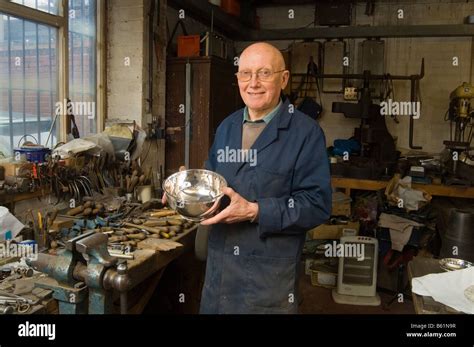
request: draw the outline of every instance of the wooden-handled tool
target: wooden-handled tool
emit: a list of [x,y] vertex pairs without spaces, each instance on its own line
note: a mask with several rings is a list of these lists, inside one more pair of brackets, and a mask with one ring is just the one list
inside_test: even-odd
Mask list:
[[135,176],[133,176],[130,181],[130,185],[128,191],[128,193],[132,193],[134,189],[138,183],[139,181],[139,177]]
[[172,237],[169,234],[169,227],[152,227],[141,225],[137,225],[130,223],[125,222],[124,225],[127,226],[133,227],[145,230],[149,232],[163,237],[168,239],[168,238]]
[[143,225],[138,225],[126,222],[124,222],[123,225],[131,227],[145,230],[149,232],[159,234],[164,231],[168,231],[166,227],[151,227]]
[[171,210],[160,210],[162,211],[152,212],[150,213],[150,217],[166,217],[171,216],[176,214],[176,212]]

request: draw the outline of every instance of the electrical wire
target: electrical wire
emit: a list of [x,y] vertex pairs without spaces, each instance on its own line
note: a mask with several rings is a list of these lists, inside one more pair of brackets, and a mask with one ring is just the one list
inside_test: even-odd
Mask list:
[[[306,25],[302,27],[296,28],[291,30],[287,30],[288,33],[292,33],[305,29],[311,25],[316,23],[314,22],[316,21],[313,21],[311,22]],[[270,30],[269,30],[270,32],[272,31]]]
[[444,121],[448,121],[449,119],[449,107],[444,116]]

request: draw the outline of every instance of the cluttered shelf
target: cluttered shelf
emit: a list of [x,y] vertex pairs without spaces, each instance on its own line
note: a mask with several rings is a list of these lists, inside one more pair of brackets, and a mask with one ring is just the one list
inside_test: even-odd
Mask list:
[[[338,177],[331,177],[332,187],[345,189],[345,194],[350,195],[351,189],[360,190],[369,190],[373,191],[386,188],[390,181],[386,180],[376,180],[362,179]],[[412,184],[412,187],[416,189],[421,189],[434,196],[456,197],[463,198],[474,198],[474,187],[453,186],[429,184]]]

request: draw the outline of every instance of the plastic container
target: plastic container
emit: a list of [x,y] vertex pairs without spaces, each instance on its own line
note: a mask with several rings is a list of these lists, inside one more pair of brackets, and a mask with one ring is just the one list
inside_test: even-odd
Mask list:
[[221,0],[221,7],[223,11],[231,15],[239,17],[240,15],[240,4],[238,0]]
[[190,35],[186,36],[182,35],[178,37],[178,57],[185,57],[200,56],[200,36],[198,35]]
[[14,150],[15,154],[14,154],[16,158],[18,152],[19,153],[21,157],[23,154],[28,162],[37,163],[41,163],[46,162],[51,152],[51,150],[47,148],[37,148],[33,147],[29,148],[23,148],[17,148]]
[[145,203],[151,200],[152,196],[152,186],[150,185],[145,185],[143,186],[139,186],[136,188],[137,194],[137,200],[143,203]]

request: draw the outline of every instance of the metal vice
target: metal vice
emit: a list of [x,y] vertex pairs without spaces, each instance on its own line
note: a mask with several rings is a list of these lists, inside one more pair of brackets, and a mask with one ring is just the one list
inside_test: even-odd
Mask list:
[[121,313],[126,313],[127,292],[130,287],[130,281],[127,275],[127,264],[119,264],[116,268],[117,258],[111,256],[107,249],[108,236],[91,231],[67,241],[65,250],[60,255],[56,256],[45,254],[38,254],[38,259],[27,261],[35,270],[46,273],[56,281],[39,281],[37,285],[54,291],[53,297],[59,301],[59,310],[61,314],[104,314],[115,313],[113,307],[113,289],[120,291]]

